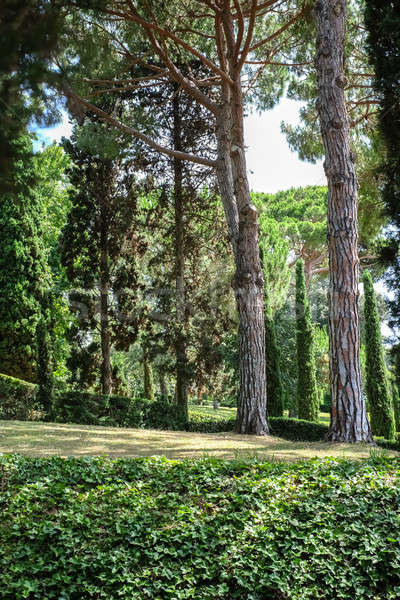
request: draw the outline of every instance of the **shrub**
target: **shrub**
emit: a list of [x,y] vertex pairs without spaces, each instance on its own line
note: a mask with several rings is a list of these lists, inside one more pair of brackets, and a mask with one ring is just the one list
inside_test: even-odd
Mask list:
[[174,430],[185,429],[176,406],[164,401],[153,401],[143,398],[137,398],[133,399],[119,396],[110,396],[76,391],[58,392],[56,396],[55,413],[57,422],[97,425],[104,425],[139,428],[170,429]]
[[189,416],[189,421],[186,426],[187,431],[203,433],[209,433],[230,432],[235,430],[236,422],[236,418],[228,419],[221,419],[216,415],[214,419],[212,416],[191,410]]
[[323,440],[328,431],[328,426],[321,423],[317,423],[299,419],[287,418],[270,418],[269,422],[271,433],[272,435],[293,441],[310,441],[310,442]]
[[98,394],[98,395],[86,392],[72,391],[56,393],[55,406],[55,420],[58,422],[96,425],[100,424],[100,419],[104,417],[110,417],[109,410],[109,399],[105,396]]
[[36,399],[37,389],[36,385],[6,375],[0,374],[0,419],[5,420],[28,420],[34,418],[34,411],[37,407]]
[[164,458],[111,460],[103,458],[67,459],[56,457],[41,459],[13,455],[0,457],[2,500],[0,515],[0,595],[3,600],[79,599],[166,600],[182,599],[223,600],[397,600],[400,594],[399,555],[400,495],[400,468],[397,460],[376,457],[366,461],[329,460],[292,464],[216,460],[170,461]]

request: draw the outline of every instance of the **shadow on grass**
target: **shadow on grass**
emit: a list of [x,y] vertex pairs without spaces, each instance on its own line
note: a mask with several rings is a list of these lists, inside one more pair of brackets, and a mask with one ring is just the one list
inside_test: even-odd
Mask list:
[[366,445],[351,445],[317,442],[311,443],[293,442],[270,436],[258,437],[228,433],[204,434],[185,432],[125,429],[119,428],[32,422],[2,421],[0,425],[0,452],[16,452],[32,456],[84,456],[106,455],[112,457],[141,457],[157,455],[163,455],[169,458],[190,458],[201,457],[205,454],[223,458],[258,456],[263,458],[289,461],[330,456],[353,458],[361,458],[370,456],[370,447]]

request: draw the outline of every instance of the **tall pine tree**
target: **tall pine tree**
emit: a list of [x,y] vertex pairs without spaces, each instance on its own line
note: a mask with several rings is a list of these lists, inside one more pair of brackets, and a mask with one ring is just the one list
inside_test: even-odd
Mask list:
[[370,272],[366,270],[363,275],[363,280],[365,297],[364,310],[365,329],[366,363],[367,378],[366,387],[370,417],[370,421],[373,434],[389,439],[394,438],[395,428],[394,416],[384,356],[384,351],[381,337],[380,324],[372,278]]
[[296,326],[297,348],[298,378],[297,390],[298,410],[298,414],[299,418],[311,421],[318,422],[319,418],[319,399],[316,382],[314,350],[313,335],[313,328],[311,320],[311,311],[309,302],[307,297],[304,266],[304,262],[301,259],[296,262]]

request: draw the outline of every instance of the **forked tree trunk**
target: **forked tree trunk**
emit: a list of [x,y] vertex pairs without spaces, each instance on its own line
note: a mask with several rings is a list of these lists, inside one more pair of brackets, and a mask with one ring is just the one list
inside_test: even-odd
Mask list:
[[237,305],[239,321],[239,368],[240,380],[238,396],[237,429],[239,433],[263,435],[268,433],[266,418],[266,388],[264,334],[264,282],[260,259],[258,233],[258,216],[255,207],[251,204],[246,165],[244,139],[243,104],[240,75],[237,71],[235,61],[235,49],[232,16],[230,10],[225,11],[223,18],[227,42],[226,54],[234,84],[223,84],[222,95],[222,104],[217,118],[216,129],[218,152],[217,176],[233,249],[236,270],[232,283]]
[[102,393],[108,395],[112,393],[111,347],[109,317],[109,297],[110,278],[108,258],[108,225],[109,221],[108,206],[108,195],[105,189],[101,190],[100,207],[100,314],[101,323],[100,328],[102,360],[101,375],[101,381]]
[[315,7],[315,16],[317,35],[317,48],[316,61],[319,95],[318,106],[322,136],[326,155],[324,167],[328,182],[328,240],[330,275],[329,300],[330,378],[332,401],[331,421],[328,437],[330,441],[351,442],[372,442],[372,437],[361,387],[359,314],[358,310],[359,284],[359,274],[357,216],[357,182],[353,156],[350,145],[350,132],[344,90],[346,83],[344,67],[345,58],[346,0],[317,0]]
[[[174,200],[175,222],[175,268],[176,290],[176,335],[175,339],[176,361],[176,402],[185,422],[188,422],[187,370],[186,335],[185,334],[186,327],[185,316],[185,266],[184,243],[184,202],[182,161],[174,157]],[[174,150],[182,150],[182,143],[181,139],[182,129],[179,98],[179,91],[174,95],[173,104],[173,118]]]

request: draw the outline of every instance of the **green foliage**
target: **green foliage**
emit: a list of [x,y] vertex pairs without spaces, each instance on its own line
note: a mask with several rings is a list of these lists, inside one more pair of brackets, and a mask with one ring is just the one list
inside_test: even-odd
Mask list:
[[366,370],[367,376],[366,387],[371,426],[373,434],[384,437],[388,439],[393,439],[395,432],[395,426],[393,410],[391,400],[386,366],[384,356],[384,351],[382,343],[379,318],[371,274],[366,270],[363,274],[363,279],[365,299],[364,306],[365,335],[366,355]]
[[42,305],[42,314],[39,320],[36,331],[37,343],[37,369],[38,393],[37,397],[38,401],[43,408],[48,417],[51,418],[52,407],[53,403],[53,392],[54,382],[52,368],[52,351],[50,335],[49,331],[50,325],[49,311]]
[[308,442],[322,441],[328,432],[328,426],[321,423],[308,421],[302,419],[277,418],[269,420],[271,434],[281,438],[293,441],[310,441]]
[[55,418],[57,422],[97,425],[105,425],[136,428],[165,429],[179,430],[185,427],[179,418],[176,406],[166,402],[158,401],[150,401],[145,398],[136,398],[132,399],[119,396],[110,396],[86,392],[69,391],[56,393],[55,412]]
[[33,384],[0,373],[0,419],[5,420],[29,420],[33,418],[33,412],[37,405],[36,397],[37,393],[37,386]]
[[[272,316],[284,304],[291,277],[291,272],[288,264],[289,244],[282,231],[279,223],[265,213],[261,203],[258,207],[260,211],[259,220],[259,236],[260,252],[262,259],[262,265],[266,292]],[[253,200],[259,196],[253,193]]]
[[260,253],[261,263],[266,279],[264,290],[264,316],[265,338],[265,355],[266,371],[267,393],[267,415],[274,416],[280,416],[283,414],[284,402],[280,366],[280,356],[276,336],[274,317],[270,302],[270,289],[275,273],[287,272],[287,284],[284,288],[285,296],[290,277],[290,272],[287,266],[287,259],[288,249],[287,244],[283,253],[284,261],[282,265],[277,264],[271,257],[277,248],[276,243],[272,249],[267,247],[265,243],[260,245]]
[[396,382],[394,382],[392,386],[392,403],[394,412],[396,429],[397,432],[400,433],[400,395],[398,386]]
[[395,600],[400,594],[399,558],[400,496],[400,472],[397,459],[377,458],[364,461],[327,460],[293,464],[255,461],[225,461],[208,458],[196,461],[171,461],[164,458],[110,460],[105,458],[65,459],[57,457],[41,459],[9,455],[0,457],[1,486],[0,537],[0,587],[3,600],[79,599],[184,600],[282,600]]
[[0,199],[0,287],[2,291],[0,298],[0,371],[15,377],[20,377],[30,381],[36,381],[36,329],[40,314],[40,299],[44,290],[49,284],[49,273],[42,236],[42,222],[43,210],[36,192],[38,182],[32,150],[32,142],[27,134],[12,141],[14,157],[13,169],[14,183],[11,189],[3,194]]
[[269,222],[273,221],[288,244],[289,248],[296,257],[301,257],[305,262],[307,278],[312,275],[312,270],[322,266],[326,263],[326,222],[327,190],[326,186],[308,186],[303,188],[293,188],[273,194],[252,193],[252,199],[260,211],[260,222],[266,219],[267,230],[269,226]]
[[191,407],[189,413],[189,421],[186,426],[186,430],[189,431],[203,433],[214,433],[235,431],[236,426],[236,418],[227,418],[226,415],[219,416],[218,411],[214,411],[215,414],[205,414]]
[[311,319],[311,311],[309,302],[307,297],[304,270],[304,263],[300,258],[296,265],[296,317],[297,351],[298,379],[297,387],[298,415],[301,419],[318,422],[319,416],[319,399],[316,384],[314,349],[314,343],[313,339],[314,335]]
[[144,389],[144,397],[153,402],[155,397],[152,365],[150,361],[148,349],[146,347],[143,352]]
[[280,366],[280,355],[277,343],[274,319],[269,307],[267,298],[265,296],[265,315],[264,319],[265,331],[265,352],[266,368],[267,390],[267,415],[277,417],[282,416],[284,407],[284,398]]
[[400,61],[400,16],[398,2],[385,2],[381,0],[365,0],[365,22],[368,33],[367,44],[370,62],[373,67],[375,75],[374,84],[376,94],[380,101],[379,116],[379,126],[387,151],[381,155],[380,166],[380,172],[384,179],[383,192],[383,199],[386,211],[392,226],[387,230],[388,242],[382,255],[385,263],[390,265],[386,282],[393,295],[390,305],[392,316],[392,324],[398,327],[400,323],[400,182],[400,88],[399,83]]

